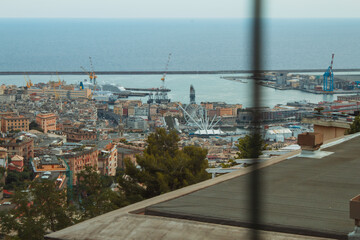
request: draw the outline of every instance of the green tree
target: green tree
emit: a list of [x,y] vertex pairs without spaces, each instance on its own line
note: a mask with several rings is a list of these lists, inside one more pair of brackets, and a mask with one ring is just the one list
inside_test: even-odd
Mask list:
[[45,181],[37,182],[35,186],[31,186],[32,189],[31,192],[34,197],[33,204],[35,207],[39,208],[39,215],[44,216],[46,220],[45,224],[45,228],[54,231],[56,231],[71,225],[74,223],[74,210],[73,206],[67,203],[67,193],[63,190],[58,190],[54,181],[45,180]]
[[45,232],[49,230],[56,231],[71,225],[75,222],[73,217],[74,213],[70,205],[67,204],[65,190],[58,190],[54,181],[46,180],[33,182],[28,190],[16,191],[16,192],[11,202],[17,206],[7,212],[0,212],[0,222],[2,223],[0,227],[1,232],[5,234],[15,231],[20,239],[43,239]]
[[128,200],[138,201],[142,199],[148,198],[177,189],[208,179],[211,176],[204,170],[209,166],[206,159],[207,151],[208,150],[193,146],[185,147],[181,151],[178,146],[179,138],[175,131],[166,132],[164,128],[158,128],[155,133],[149,135],[147,141],[148,145],[144,151],[142,156],[138,155],[136,158],[137,166],[127,158],[125,161],[125,173],[119,177],[119,183],[123,190]]
[[81,219],[84,220],[97,216],[116,209],[125,205],[121,195],[118,193],[114,192],[109,188],[107,179],[101,178],[100,174],[91,167],[87,167],[83,170],[77,174],[78,181],[77,186],[78,197],[78,201],[81,212]]
[[13,190],[17,188],[24,188],[29,182],[32,178],[32,172],[26,167],[25,167],[23,172],[12,171],[8,171],[7,178],[6,176],[5,183],[5,189],[9,190]]
[[347,134],[351,134],[355,133],[360,132],[360,116],[356,116],[354,120],[350,126],[350,129],[347,130]]
[[29,130],[37,130],[41,132],[43,132],[43,130],[38,123],[35,122],[37,121],[32,121],[29,125]]
[[256,134],[247,135],[243,138],[239,138],[237,146],[240,152],[237,152],[237,156],[239,159],[250,158],[258,158],[262,153],[264,143],[260,135],[261,134],[254,133]]

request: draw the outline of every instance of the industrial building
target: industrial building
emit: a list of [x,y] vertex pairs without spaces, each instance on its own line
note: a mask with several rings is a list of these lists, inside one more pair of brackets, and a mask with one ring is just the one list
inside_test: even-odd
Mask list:
[[79,90],[69,89],[71,90],[63,89],[54,89],[42,88],[44,89],[36,88],[30,88],[26,91],[28,91],[29,95],[44,95],[62,98],[69,99],[73,99],[86,98],[86,99],[90,98],[91,94],[91,89],[86,88],[84,89]]
[[[302,110],[298,109],[300,108],[288,107],[287,109],[281,108],[283,109],[272,109],[265,107],[263,108],[262,108],[260,112],[262,121],[266,123],[291,120],[300,120],[309,112]],[[240,126],[244,125],[249,124],[252,120],[254,109],[250,108],[245,108],[247,109],[239,109],[237,113],[237,122]]]
[[293,135],[292,131],[288,128],[278,126],[276,127],[272,127],[267,130],[266,129],[264,140],[268,141],[283,142],[287,139],[293,136]]

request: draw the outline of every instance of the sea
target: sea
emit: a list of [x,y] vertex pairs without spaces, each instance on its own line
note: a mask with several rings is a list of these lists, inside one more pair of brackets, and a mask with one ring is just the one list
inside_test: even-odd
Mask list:
[[[91,56],[95,71],[165,71],[169,53],[172,53],[167,71],[203,71],[226,70],[251,70],[251,20],[247,19],[0,19],[0,71],[19,71],[25,73],[35,71],[82,71],[81,66],[90,70],[89,56]],[[360,38],[360,19],[264,19],[262,60],[264,69],[327,69],[331,60],[331,54],[335,52],[334,68],[359,68],[360,58],[360,49],[358,45]],[[196,101],[220,101],[251,106],[252,102],[251,81],[244,83],[226,80],[221,77],[227,75],[210,74],[206,75],[194,74],[174,75],[168,74],[164,85],[172,90],[168,96],[174,101],[188,102],[190,85],[194,86],[196,93]],[[299,101],[306,100],[310,102],[329,101],[336,100],[336,96],[311,94],[293,90],[283,91],[262,87],[263,105],[271,107],[277,104],[284,104],[289,101]],[[161,87],[161,75],[98,75],[98,83],[111,84],[126,87]],[[69,83],[78,83],[84,80],[85,76],[71,75],[50,75],[46,76],[32,75],[28,77],[34,82],[54,81],[59,78]],[[0,84],[25,85],[24,75],[0,75]]]

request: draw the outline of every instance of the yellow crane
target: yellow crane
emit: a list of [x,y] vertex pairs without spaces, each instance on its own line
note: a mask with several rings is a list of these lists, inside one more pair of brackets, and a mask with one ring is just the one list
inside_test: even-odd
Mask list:
[[162,88],[166,88],[165,87],[164,85],[167,72],[168,68],[172,53],[169,53],[167,61],[164,72],[162,79],[161,77],[162,83]]
[[59,93],[56,91],[56,89],[57,85],[58,85],[59,89],[62,84],[61,80],[57,72],[56,73],[56,74],[58,78],[58,84],[56,84],[55,81],[53,85],[54,89],[55,98],[57,101],[60,97]]
[[[81,68],[89,77],[90,79],[91,82],[93,78],[93,74],[88,72],[82,65]],[[88,98],[88,99],[92,99],[93,94],[93,90],[90,88],[89,87],[90,91],[90,94]],[[96,82],[94,85],[94,91],[96,88]]]
[[[95,73],[92,61],[92,59],[93,58],[89,57],[90,67],[92,72],[91,73],[92,78],[91,78],[93,81],[93,83],[96,87],[96,81],[97,77]],[[95,88],[94,89],[95,91]]]
[[32,83],[30,78],[27,74],[27,79],[25,74],[24,73],[24,77],[26,84],[27,88],[31,88],[33,85],[33,83]]
[[93,77],[92,73],[89,73],[83,66],[79,67],[89,76],[90,82],[92,82]]

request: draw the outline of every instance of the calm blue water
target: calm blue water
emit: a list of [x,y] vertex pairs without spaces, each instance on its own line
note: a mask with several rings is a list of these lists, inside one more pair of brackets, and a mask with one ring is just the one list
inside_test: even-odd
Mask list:
[[[0,19],[0,71],[34,71],[38,70],[67,71],[81,71],[80,66],[89,67],[88,57],[92,56],[95,69],[99,71],[108,70],[164,70],[169,52],[173,54],[168,70],[216,70],[249,69],[250,60],[250,20],[145,20],[124,20],[108,19],[104,20],[78,19]],[[359,67],[360,57],[360,49],[358,45],[360,38],[360,19],[353,19],[343,20],[273,20],[265,22],[267,27],[264,36],[264,60],[266,68],[273,69],[327,68],[330,62],[331,52],[335,53],[334,67],[343,68]]]
[[[0,19],[0,71],[81,71],[80,66],[89,67],[89,55],[93,60],[95,71],[127,71],[164,70],[168,55],[171,51],[172,55],[168,70],[243,70],[251,68],[250,20],[142,20],[56,19]],[[321,68],[325,70],[330,63],[331,53],[335,53],[334,68],[359,68],[360,58],[360,49],[358,45],[360,38],[360,19],[338,20],[267,20],[264,35],[264,64],[266,69],[292,69]],[[223,80],[218,75],[168,75],[166,83],[172,90],[170,97],[174,100],[188,102],[190,83],[195,86],[198,101],[224,101],[230,103],[241,103],[247,106],[251,105],[250,84],[245,84]],[[273,89],[264,88],[264,105],[271,106],[289,101],[306,100],[313,102],[334,99],[331,97],[304,93],[297,91],[277,91]],[[98,81],[105,83],[112,83],[128,87],[159,87],[161,75],[136,76],[99,76]],[[0,76],[0,83],[24,85],[23,76]],[[32,82],[45,82],[58,79],[54,76],[31,76]],[[76,83],[82,80],[84,76],[60,76],[69,83]]]

